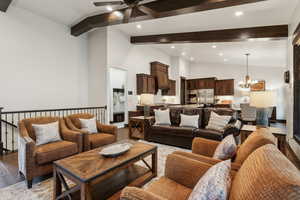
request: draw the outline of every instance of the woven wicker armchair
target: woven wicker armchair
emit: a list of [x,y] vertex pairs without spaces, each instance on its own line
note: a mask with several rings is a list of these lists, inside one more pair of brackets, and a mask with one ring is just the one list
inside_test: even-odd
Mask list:
[[[275,145],[269,144],[261,147],[251,154],[241,166],[240,171],[231,170],[231,176],[232,180],[231,184],[230,193],[228,199],[233,200],[296,200],[300,199],[300,174],[297,168],[277,149]],[[146,189],[142,189],[133,187],[128,187],[123,190],[121,196],[121,200],[187,200],[198,181],[206,172],[213,165],[175,154],[172,154],[168,156],[166,163],[165,175],[157,180],[151,183]]]
[[[253,133],[247,138],[243,144],[239,146],[235,157],[233,160],[233,169],[238,170],[243,162],[245,161],[250,154],[260,147],[267,144],[276,144],[276,139],[271,132],[267,129],[262,128]],[[192,148],[192,153],[178,151],[174,152],[179,155],[185,156],[200,161],[212,164],[215,164],[223,160],[220,160],[212,158],[217,147],[221,142],[217,141],[201,138],[194,138]]]
[[[83,144],[83,134],[72,130],[68,129],[63,119],[55,117],[41,117],[35,118],[25,119],[19,122],[19,144],[18,151],[19,171],[23,174],[27,181],[28,188],[32,188],[32,180],[36,177],[48,174],[52,172],[52,163],[57,160],[65,158],[81,152]],[[37,146],[35,142],[36,138],[34,131],[31,124],[46,124],[59,121],[61,141],[53,142]]]
[[97,124],[98,133],[89,134],[88,132],[81,129],[81,124],[79,119],[90,119],[94,117],[94,115],[86,113],[82,113],[84,114],[76,114],[70,115],[65,119],[68,127],[72,130],[80,132],[84,134],[84,138],[83,140],[84,144],[83,146],[83,150],[86,151],[116,142],[117,138],[117,128],[116,126],[108,125],[101,124],[98,120],[97,122],[96,120]]

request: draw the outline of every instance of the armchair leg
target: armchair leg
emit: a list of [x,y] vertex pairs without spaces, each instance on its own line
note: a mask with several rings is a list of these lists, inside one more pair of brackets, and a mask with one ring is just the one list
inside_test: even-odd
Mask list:
[[27,184],[27,188],[30,189],[32,188],[32,182],[34,181],[30,180],[26,180]]

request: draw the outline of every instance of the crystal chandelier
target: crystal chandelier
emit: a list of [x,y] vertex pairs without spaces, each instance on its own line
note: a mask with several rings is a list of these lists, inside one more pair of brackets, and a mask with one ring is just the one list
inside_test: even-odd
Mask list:
[[245,80],[244,81],[240,81],[239,83],[239,87],[248,89],[249,87],[250,89],[251,85],[257,83],[257,81],[252,81],[249,75],[249,59],[250,53],[246,53],[248,54],[245,54],[246,58],[246,65],[247,73],[245,77]]

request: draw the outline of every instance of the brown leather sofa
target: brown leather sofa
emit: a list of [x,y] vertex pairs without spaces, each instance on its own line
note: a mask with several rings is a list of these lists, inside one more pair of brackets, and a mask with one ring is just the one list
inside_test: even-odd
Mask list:
[[83,150],[86,151],[116,142],[117,138],[117,128],[116,126],[108,125],[101,124],[98,120],[97,123],[97,128],[99,133],[97,133],[89,134],[87,131],[81,130],[81,124],[79,119],[90,119],[94,117],[94,115],[85,113],[83,114],[76,114],[70,115],[65,119],[68,127],[72,130],[82,133],[83,133]]
[[[247,138],[243,144],[239,146],[235,157],[232,159],[233,163],[233,169],[238,170],[243,162],[247,159],[247,157],[257,149],[262,146],[269,144],[276,145],[276,139],[268,129],[262,128],[254,132]],[[216,149],[220,142],[212,140],[200,138],[194,138],[192,148],[192,153],[180,151],[173,152],[176,154],[183,156],[203,162],[205,162],[213,165],[217,163],[223,161],[221,160],[212,158]]]
[[[228,199],[233,200],[296,200],[300,199],[300,174],[298,169],[277,149],[275,145],[269,144],[261,147],[255,151],[247,158],[238,171],[231,170],[231,175],[232,179],[230,193]],[[182,156],[174,154],[170,154],[168,157],[166,162],[165,175],[152,183],[145,189],[143,189],[132,187],[128,187],[123,190],[121,196],[121,200],[184,200],[188,199],[194,187],[199,180],[212,165]]]
[[[146,125],[145,132],[145,138],[147,141],[166,144],[190,149],[192,146],[192,142],[195,137],[201,137],[218,141],[220,141],[225,137],[230,134],[234,134],[234,136],[239,136],[239,128],[234,127],[233,124],[235,121],[234,119],[226,128],[224,132],[220,132],[215,130],[209,130],[204,128],[208,125],[211,111],[213,111],[220,115],[229,115],[233,117],[234,111],[230,109],[218,108],[192,108],[178,107],[172,108],[171,106],[170,110],[170,114],[171,126],[161,125],[155,125],[155,121],[151,121]],[[193,115],[199,115],[198,128],[184,127],[180,127],[180,114]]]
[[[63,119],[55,117],[41,117],[35,118],[25,119],[19,122],[19,146],[18,150],[19,166],[19,171],[23,174],[27,181],[28,188],[32,188],[32,182],[33,178],[51,173],[52,171],[52,163],[57,160],[65,158],[81,152],[83,143],[83,134],[72,130],[68,129]],[[54,142],[37,146],[35,143],[36,137],[33,129],[31,124],[45,124],[50,123],[59,121],[60,133],[62,141]]]

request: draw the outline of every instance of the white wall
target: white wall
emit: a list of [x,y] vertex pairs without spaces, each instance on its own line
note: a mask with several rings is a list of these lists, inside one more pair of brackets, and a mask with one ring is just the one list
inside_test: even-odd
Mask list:
[[0,100],[0,106],[4,106],[6,110],[70,107],[77,106],[85,106],[87,103],[87,48],[86,37],[75,37],[71,36],[69,27],[59,24],[21,9],[10,7],[7,13],[0,12],[0,52],[1,58],[0,71],[1,75],[0,82],[1,87]]
[[107,55],[107,28],[101,28],[88,33],[88,99],[89,105],[96,106],[102,106],[107,105],[108,101],[107,91],[108,83]]
[[293,38],[292,37],[300,21],[300,1],[294,13],[294,15],[292,21],[292,22],[289,26],[289,31],[288,52],[288,66],[287,70],[290,70],[290,73],[292,78],[289,85],[286,88],[286,92],[287,96],[286,97],[286,101],[288,112],[287,119],[288,137],[288,141],[290,145],[300,159],[300,146],[293,138],[293,107],[294,103],[293,94],[293,47],[292,42]]
[[[128,91],[133,91],[133,95],[128,96],[128,110],[136,110],[136,106],[138,102],[138,99],[136,93],[136,74],[143,73],[150,74],[150,63],[154,61],[158,61],[170,65],[171,63],[171,58],[166,54],[156,49],[152,48],[148,46],[138,45],[132,45],[130,42],[130,36],[123,33],[113,27],[108,27],[108,34],[107,67],[112,67],[119,68],[123,69],[127,71],[127,87]],[[163,101],[161,95],[157,95],[155,98],[156,103]],[[172,67],[170,67],[170,74],[172,74]]]
[[[246,71],[245,66],[240,66],[220,64],[193,63],[190,68],[190,78],[196,78],[215,77],[218,79],[235,79],[235,90],[234,103],[239,103],[243,102],[244,93],[240,90],[238,86],[238,82],[243,80],[245,76]],[[277,67],[261,67],[249,66],[249,73],[251,78],[257,80],[266,80],[266,89],[275,90],[277,94],[277,119],[286,119],[286,112],[284,100],[284,89],[285,85],[284,83],[283,76],[285,69]]]

